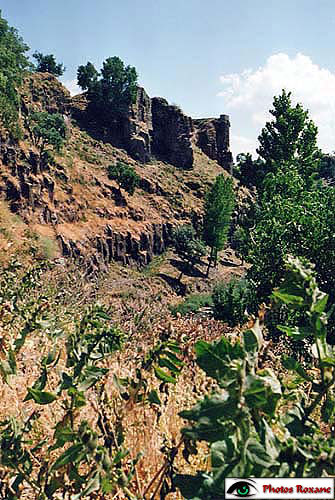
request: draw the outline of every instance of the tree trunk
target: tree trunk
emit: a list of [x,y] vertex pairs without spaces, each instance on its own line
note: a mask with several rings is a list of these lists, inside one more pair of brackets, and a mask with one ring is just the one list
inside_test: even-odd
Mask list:
[[213,257],[213,252],[214,248],[212,247],[211,246],[211,250],[208,264],[206,276],[207,278],[209,275],[209,271],[212,263]]

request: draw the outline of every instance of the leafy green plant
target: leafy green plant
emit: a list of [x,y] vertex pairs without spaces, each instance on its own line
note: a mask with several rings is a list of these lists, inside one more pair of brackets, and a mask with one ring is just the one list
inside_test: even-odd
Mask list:
[[[160,391],[168,394],[168,384],[175,384],[182,368],[181,349],[176,341],[170,339],[168,332],[162,333],[160,341],[141,361],[134,376],[122,379],[114,376],[114,383],[120,392],[119,400],[111,400],[105,389],[105,382],[109,371],[106,361],[121,349],[125,337],[119,327],[112,322],[109,311],[98,304],[90,307],[72,323],[69,332],[65,333],[50,309],[47,297],[42,295],[41,275],[45,270],[45,265],[20,275],[20,265],[14,262],[6,269],[2,270],[0,277],[0,323],[2,331],[6,333],[1,340],[0,374],[7,385],[20,370],[20,353],[29,337],[37,335],[39,331],[51,341],[52,347],[41,355],[39,362],[39,375],[27,389],[25,401],[31,401],[32,411],[23,421],[10,416],[0,423],[0,463],[2,470],[0,493],[7,500],[16,500],[27,494],[27,489],[40,500],[71,496],[75,500],[89,495],[94,492],[101,495],[113,494],[122,490],[125,498],[134,500],[138,497],[132,492],[137,462],[142,455],[131,458],[125,445],[125,406],[131,404],[149,405],[158,409],[161,403],[159,394],[148,381],[149,372],[160,382]],[[42,409],[50,405],[56,417],[52,436],[45,437],[40,432]],[[81,415],[89,403],[95,409],[97,418],[89,422]]]
[[200,308],[205,307],[212,307],[213,303],[211,295],[207,294],[192,294],[187,297],[180,303],[171,307],[170,309],[173,315],[176,316],[178,312],[182,316],[184,316],[192,313],[196,313]]
[[226,338],[212,344],[202,341],[197,342],[195,346],[198,364],[208,376],[216,380],[219,388],[212,394],[207,394],[192,410],[182,411],[181,416],[191,424],[182,430],[183,436],[193,443],[193,452],[196,441],[206,441],[210,446],[212,471],[199,473],[195,476],[180,474],[175,475],[174,482],[185,498],[207,500],[214,498],[224,498],[224,478],[229,477],[318,477],[333,474],[335,463],[335,439],[321,431],[320,422],[331,426],[334,421],[335,359],[332,347],[326,343],[327,323],[326,311],[328,296],[319,289],[315,279],[315,274],[310,264],[292,257],[287,257],[287,273],[282,287],[273,294],[274,300],[285,303],[289,308],[303,310],[309,325],[305,328],[280,326],[294,341],[312,335],[313,343],[314,364],[308,370],[290,356],[282,356],[283,368],[291,372],[290,378],[285,374],[280,378],[268,367],[263,365],[260,357],[263,347],[263,335],[257,319],[253,327],[243,332],[241,341],[233,342]]
[[214,318],[226,321],[230,326],[234,326],[238,324],[242,324],[246,319],[246,310],[252,300],[252,292],[250,284],[244,279],[233,278],[229,283],[222,282],[217,284],[214,289],[212,296]]

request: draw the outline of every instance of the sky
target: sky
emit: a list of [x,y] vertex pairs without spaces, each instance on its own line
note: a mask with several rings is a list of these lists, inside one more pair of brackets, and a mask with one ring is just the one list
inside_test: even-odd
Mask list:
[[17,29],[33,53],[36,49],[45,54],[53,53],[67,68],[61,80],[74,93],[78,92],[76,85],[77,66],[91,61],[99,70],[107,57],[118,56],[126,63],[136,67],[139,75],[139,84],[143,86],[151,97],[160,96],[181,107],[185,113],[195,118],[217,117],[221,114],[229,114],[231,123],[231,149],[235,155],[242,152],[256,152],[257,138],[269,115],[274,95],[278,95],[283,87],[291,91],[294,103],[299,102],[309,111],[319,130],[319,145],[326,153],[335,150],[335,0],[106,0],[1,0],[0,7],[4,18]]

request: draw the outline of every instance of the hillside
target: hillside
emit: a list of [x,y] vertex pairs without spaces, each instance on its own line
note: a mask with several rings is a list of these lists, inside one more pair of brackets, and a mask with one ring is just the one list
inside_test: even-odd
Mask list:
[[[50,245],[58,256],[82,257],[91,269],[96,269],[105,263],[115,260],[125,264],[134,263],[145,265],[149,263],[153,255],[161,253],[169,242],[172,227],[191,220],[196,224],[200,220],[204,194],[213,180],[223,170],[216,161],[206,156],[196,144],[192,133],[193,165],[191,169],[184,169],[152,156],[146,164],[136,161],[123,149],[117,148],[109,142],[95,139],[83,122],[83,106],[78,106],[78,98],[71,99],[67,91],[51,74],[32,74],[25,83],[23,94],[22,119],[23,124],[27,111],[61,112],[66,116],[67,140],[61,154],[54,154],[51,163],[38,165],[38,155],[27,132],[17,147],[3,141],[1,145],[1,176],[0,191],[4,200],[8,203],[11,212],[17,214],[30,229],[39,236],[50,241]],[[119,160],[134,166],[140,178],[140,187],[132,197],[123,192],[121,199],[116,184],[108,179],[107,167]]]
[[[34,413],[34,405],[25,399],[26,391],[38,380],[42,355],[53,349],[59,350],[60,358],[57,371],[50,375],[47,388],[54,391],[58,370],[65,370],[64,359],[68,338],[78,326],[78,321],[99,302],[125,335],[124,349],[111,361],[104,364],[111,372],[104,378],[106,397],[117,405],[113,411],[108,405],[103,409],[108,413],[109,425],[115,425],[122,418],[126,445],[133,460],[138,452],[145,454],[137,468],[137,486],[142,492],[160,467],[168,449],[178,442],[182,420],[177,413],[194,402],[205,380],[193,363],[192,344],[201,338],[213,341],[229,330],[227,326],[208,317],[208,311],[190,318],[172,317],[170,308],[181,301],[181,295],[192,293],[210,293],[216,281],[242,275],[246,269],[229,249],[209,280],[205,275],[206,259],[202,262],[195,273],[186,272],[181,283],[179,277],[181,263],[170,247],[172,228],[190,222],[200,228],[205,193],[217,175],[225,171],[215,158],[229,158],[226,120],[204,120],[197,130],[180,110],[160,102],[168,113],[189,126],[188,136],[181,132],[173,138],[179,146],[175,148],[171,138],[170,147],[154,154],[150,145],[150,156],[138,158],[138,153],[125,140],[122,149],[119,136],[100,137],[96,125],[85,121],[85,95],[71,98],[68,92],[52,75],[35,73],[26,78],[22,91],[21,124],[24,130],[23,137],[16,143],[8,140],[4,130],[0,153],[1,166],[0,177],[0,256],[3,293],[3,341],[7,348],[15,341],[25,323],[27,327],[27,343],[17,351],[15,374],[10,375],[10,387],[1,381],[2,401],[0,411],[1,419],[12,418],[19,421]],[[171,393],[148,372],[149,390],[165,391],[160,409],[151,404],[147,408],[123,402],[113,383],[113,376],[134,378],[149,353],[164,340],[167,333],[171,341],[182,345],[189,363]],[[53,151],[46,161],[40,161],[38,150],[31,140],[27,115],[35,111],[63,114],[66,124],[66,141],[61,153]],[[107,167],[118,160],[133,166],[140,178],[140,183],[133,196],[123,190],[121,195],[116,183],[108,178]],[[33,428],[33,440],[37,442],[42,431],[51,441],[60,419],[65,418],[60,401],[57,405],[40,407],[38,421]],[[87,396],[88,406],[82,415],[94,428],[102,415],[97,407],[97,393],[92,390]],[[178,147],[184,148],[185,142],[192,155],[192,165],[180,165]],[[149,124],[144,121],[137,122],[140,107],[138,102],[130,112],[129,119],[143,131]],[[33,461],[33,470],[39,471],[38,462],[46,460],[50,453],[44,443]],[[190,471],[204,467],[207,459],[202,455],[189,466]],[[25,484],[21,498],[33,498],[34,493],[29,485]],[[8,305],[17,293],[19,306],[14,314]],[[42,302],[42,312],[38,312],[38,321],[28,326],[31,317]],[[116,495],[102,497],[124,499],[124,493],[118,486]],[[0,366],[3,374],[5,359],[5,349]],[[144,90],[139,88],[139,97],[143,102]],[[4,485],[3,496],[10,494]],[[66,473],[61,481],[67,482]]]

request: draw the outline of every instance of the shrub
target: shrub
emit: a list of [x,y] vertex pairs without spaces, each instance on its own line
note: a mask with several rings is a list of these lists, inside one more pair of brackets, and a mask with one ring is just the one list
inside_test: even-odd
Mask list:
[[197,238],[195,229],[190,225],[184,225],[177,228],[173,230],[173,244],[176,252],[180,258],[188,264],[193,266],[201,262],[201,258],[206,254],[206,249],[204,244],[201,240]]
[[117,162],[116,165],[110,165],[108,168],[108,175],[109,179],[114,180],[118,185],[120,191],[122,187],[126,191],[131,195],[133,195],[136,187],[138,186],[139,181],[139,177],[133,167],[121,162]]
[[212,307],[213,301],[211,295],[207,294],[192,294],[184,299],[184,301],[176,305],[170,307],[170,309],[172,314],[175,316],[179,313],[183,316],[193,313],[197,313],[200,308],[205,307]]
[[215,287],[212,295],[214,318],[226,321],[230,326],[234,326],[245,321],[245,311],[252,297],[251,287],[245,279],[240,279],[234,278],[228,283],[221,282]]

